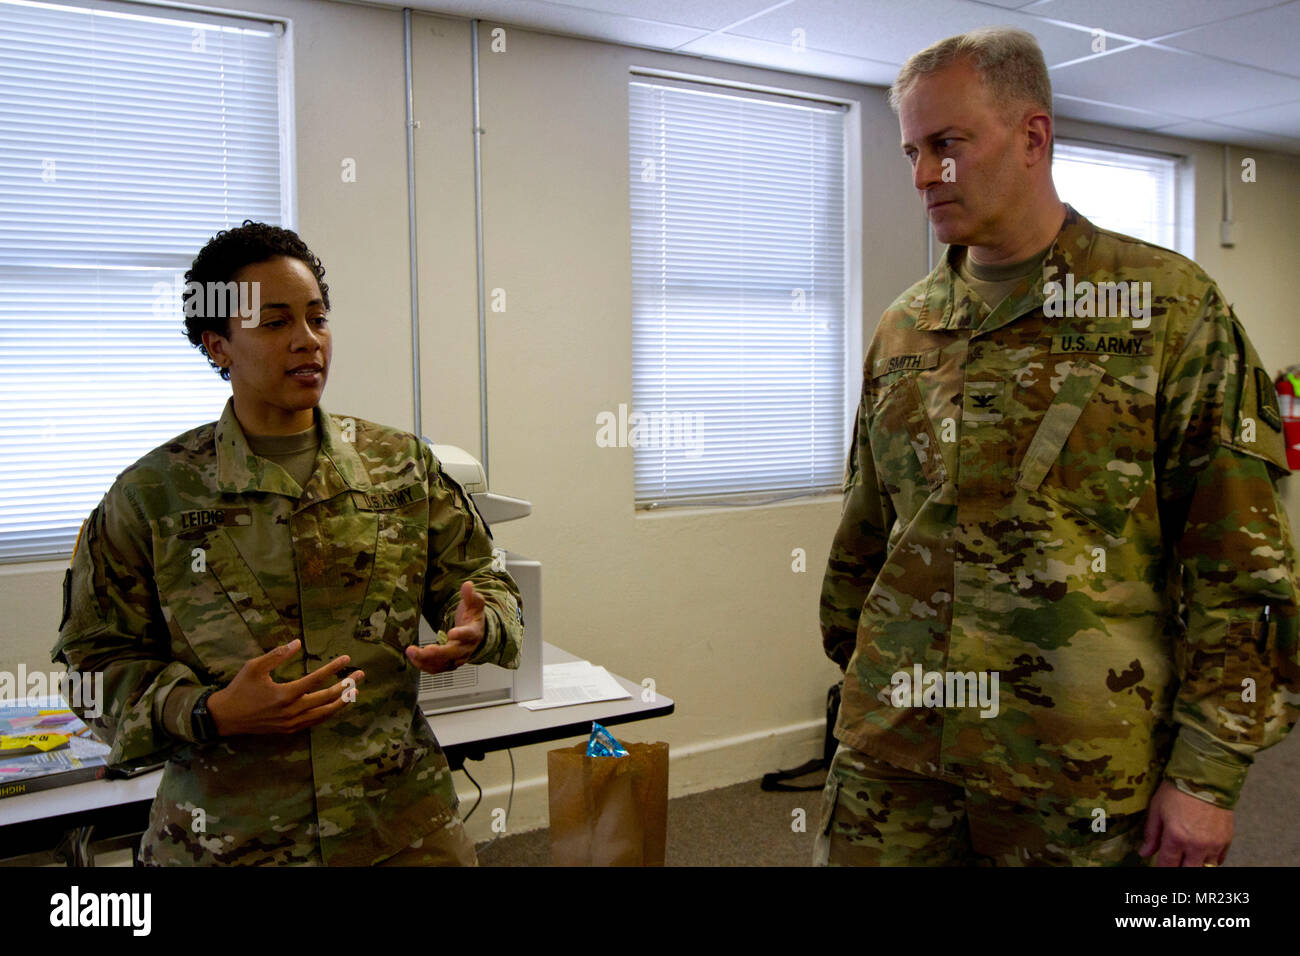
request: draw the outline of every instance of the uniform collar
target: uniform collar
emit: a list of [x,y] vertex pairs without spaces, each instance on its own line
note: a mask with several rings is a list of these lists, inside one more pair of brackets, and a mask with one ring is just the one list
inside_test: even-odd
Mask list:
[[300,488],[282,467],[253,453],[235,414],[232,395],[215,426],[214,436],[218,462],[218,489],[224,493],[267,492],[301,498],[302,503],[330,498],[346,490],[369,491],[372,486],[368,473],[355,447],[355,425],[346,433],[319,403],[313,411],[320,443],[313,471],[305,488]]
[[1097,231],[1095,226],[1067,203],[1064,222],[1044,260],[1041,279],[1036,275],[1029,276],[1018,295],[1015,291],[991,311],[978,298],[961,277],[955,265],[965,246],[947,246],[940,261],[928,276],[924,293],[910,305],[921,308],[914,328],[928,331],[973,328],[986,332],[1005,325],[1019,317],[1042,307],[1046,298],[1045,285],[1050,281],[1062,282],[1066,273],[1082,276],[1089,273],[1091,252]]

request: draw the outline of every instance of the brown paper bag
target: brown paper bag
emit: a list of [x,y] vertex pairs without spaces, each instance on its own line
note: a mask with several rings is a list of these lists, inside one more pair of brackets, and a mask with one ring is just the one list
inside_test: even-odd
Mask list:
[[632,743],[623,741],[626,757],[586,757],[587,742],[548,752],[549,811],[553,866],[663,866],[665,857],[667,805],[668,743]]

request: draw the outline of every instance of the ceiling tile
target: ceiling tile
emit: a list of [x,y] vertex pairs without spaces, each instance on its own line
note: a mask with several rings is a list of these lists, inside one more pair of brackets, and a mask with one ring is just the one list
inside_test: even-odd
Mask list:
[[706,31],[720,29],[761,12],[781,0],[708,0],[704,3],[697,0],[542,0],[543,5],[568,7],[578,11],[589,10],[632,17],[642,20],[696,28]]
[[1014,11],[962,0],[910,0],[905,5],[893,0],[801,0],[736,27],[729,33],[790,46],[794,31],[802,28],[808,49],[901,64],[912,54],[944,38],[983,26],[1004,25],[1019,27],[1033,33],[1041,44],[1048,66],[1091,54],[1091,36],[1084,31],[1059,27]]
[[1214,142],[1223,142],[1293,153],[1300,153],[1300,138],[1291,138],[1238,129],[1214,123],[1201,121],[1176,124],[1160,127],[1153,131],[1161,134]]
[[1273,105],[1300,99],[1300,80],[1211,60],[1195,55],[1145,47],[1135,47],[1114,54],[1054,70],[1051,77],[1054,92],[1090,100],[1106,102],[1193,119],[1203,119],[1228,112]]
[[1300,3],[1291,3],[1286,6],[1255,13],[1191,32],[1166,40],[1165,44],[1295,76],[1300,76],[1300,55],[1297,51],[1297,44],[1300,40]]
[[1214,118],[1216,123],[1261,131],[1284,136],[1300,139],[1300,100],[1274,106],[1221,115]]
[[1276,5],[1280,0],[1140,0],[1052,0],[1029,7],[1026,13],[1106,30],[1141,39],[1147,39],[1211,23],[1232,16]]
[[536,0],[406,0],[406,4],[415,9],[479,20],[492,25],[503,23],[534,30],[596,39],[636,46],[670,50],[700,36],[707,31],[700,28],[685,27],[595,10],[585,10],[566,5]]
[[800,51],[793,49],[791,44],[726,34],[715,34],[689,44],[679,52],[729,61],[759,65],[768,68],[880,86],[890,86],[898,74],[898,65],[811,48]]
[[1114,104],[1085,101],[1056,95],[1053,104],[1053,110],[1056,118],[1064,118],[1135,129],[1149,129],[1155,125],[1176,123],[1182,121],[1182,117],[1128,108]]

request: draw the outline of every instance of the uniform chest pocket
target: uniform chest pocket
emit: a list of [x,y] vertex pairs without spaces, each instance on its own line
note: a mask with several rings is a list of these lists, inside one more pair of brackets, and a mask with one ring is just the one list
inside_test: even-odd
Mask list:
[[376,511],[378,530],[371,576],[355,632],[357,639],[389,645],[400,653],[417,641],[428,557],[428,500],[422,497],[401,507]]
[[938,440],[921,394],[915,374],[908,374],[888,385],[878,399],[868,422],[871,451],[879,479],[893,501],[896,512],[903,521],[910,520],[929,497],[941,489],[948,477]]
[[1137,503],[1151,485],[1154,473],[1154,397],[1107,374],[1100,365],[1083,359],[1070,366],[1058,392],[1042,418],[1022,460],[1018,487],[1043,495],[1112,535],[1120,535]]

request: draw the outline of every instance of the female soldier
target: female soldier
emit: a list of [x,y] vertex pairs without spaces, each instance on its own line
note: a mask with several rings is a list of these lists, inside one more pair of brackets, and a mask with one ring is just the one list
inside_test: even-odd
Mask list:
[[[233,388],[220,420],[185,433],[152,451],[122,473],[83,526],[65,582],[64,614],[53,656],[74,671],[104,673],[103,716],[88,723],[111,748],[114,765],[167,761],[140,852],[146,864],[278,864],[475,863],[474,851],[460,824],[451,770],[416,701],[419,675],[482,661],[517,667],[522,628],[519,593],[506,572],[493,570],[489,532],[466,496],[418,437],[366,421],[328,414],[319,405],[330,366],[329,297],[320,260],[289,230],[247,221],[239,228],[219,233],[200,251],[185,279],[186,335]],[[447,643],[420,649],[416,631],[421,612]]]

